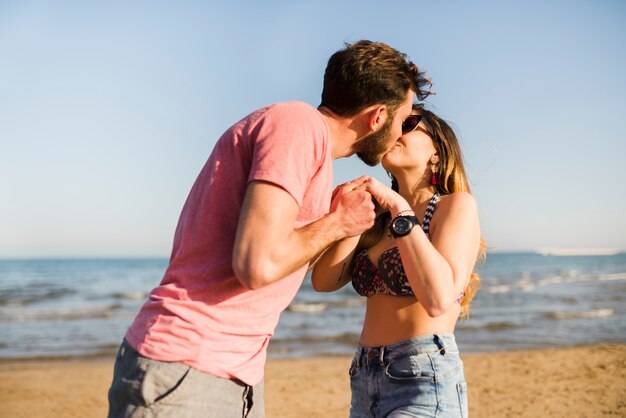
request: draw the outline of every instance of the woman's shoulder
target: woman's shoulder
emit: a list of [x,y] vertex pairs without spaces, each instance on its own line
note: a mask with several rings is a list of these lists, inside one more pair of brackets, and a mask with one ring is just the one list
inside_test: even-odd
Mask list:
[[443,204],[444,203],[449,205],[456,204],[471,204],[475,205],[476,201],[474,197],[471,193],[464,191],[458,191],[450,194],[440,195],[439,202]]
[[461,191],[457,192],[454,192],[450,194],[440,196],[436,212],[450,213],[455,212],[465,212],[469,211],[472,212],[477,210],[477,203],[473,195],[468,192]]

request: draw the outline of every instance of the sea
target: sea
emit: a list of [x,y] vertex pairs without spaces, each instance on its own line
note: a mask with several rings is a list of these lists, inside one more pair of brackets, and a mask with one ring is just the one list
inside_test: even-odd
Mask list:
[[[455,333],[461,352],[478,352],[602,343],[626,343],[626,254],[569,256],[545,255],[537,253],[491,253],[478,270],[482,278],[482,284],[472,304],[469,318],[459,321]],[[167,259],[44,259],[40,260],[0,260],[0,359],[112,356],[149,292],[160,280],[167,265]],[[351,355],[358,340],[365,309],[365,298],[358,296],[350,285],[334,293],[316,293],[307,276],[294,300],[283,314],[268,349],[269,358],[285,358],[333,355]]]

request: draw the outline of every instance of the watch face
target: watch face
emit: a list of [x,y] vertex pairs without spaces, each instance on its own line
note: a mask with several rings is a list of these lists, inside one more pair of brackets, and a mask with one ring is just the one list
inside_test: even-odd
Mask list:
[[405,218],[401,217],[394,219],[393,225],[393,229],[396,234],[400,236],[402,236],[408,234],[411,230],[413,226],[412,222],[409,220]]

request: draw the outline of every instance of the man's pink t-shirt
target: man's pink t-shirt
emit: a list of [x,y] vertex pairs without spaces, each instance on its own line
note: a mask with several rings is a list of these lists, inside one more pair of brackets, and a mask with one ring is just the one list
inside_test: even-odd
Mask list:
[[318,219],[329,211],[332,189],[332,162],[327,125],[318,110],[300,101],[273,105],[256,111],[234,125],[222,135],[194,184],[182,211],[176,231],[169,265],[159,286],[154,289],[126,334],[127,342],[143,355],[161,361],[181,361],[199,370],[221,377],[235,379],[253,385],[262,380],[268,342],[273,334],[281,312],[290,304],[306,274],[306,267],[268,286],[255,290],[246,290],[232,271],[232,253],[242,202],[250,181],[263,180],[279,186],[291,194],[300,207],[295,227],[300,227]]

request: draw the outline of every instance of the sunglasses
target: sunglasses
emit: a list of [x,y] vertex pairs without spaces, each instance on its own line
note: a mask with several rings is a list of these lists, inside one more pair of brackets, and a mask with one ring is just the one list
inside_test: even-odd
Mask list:
[[416,129],[422,119],[422,115],[411,115],[406,118],[402,124],[402,135],[409,133]]

